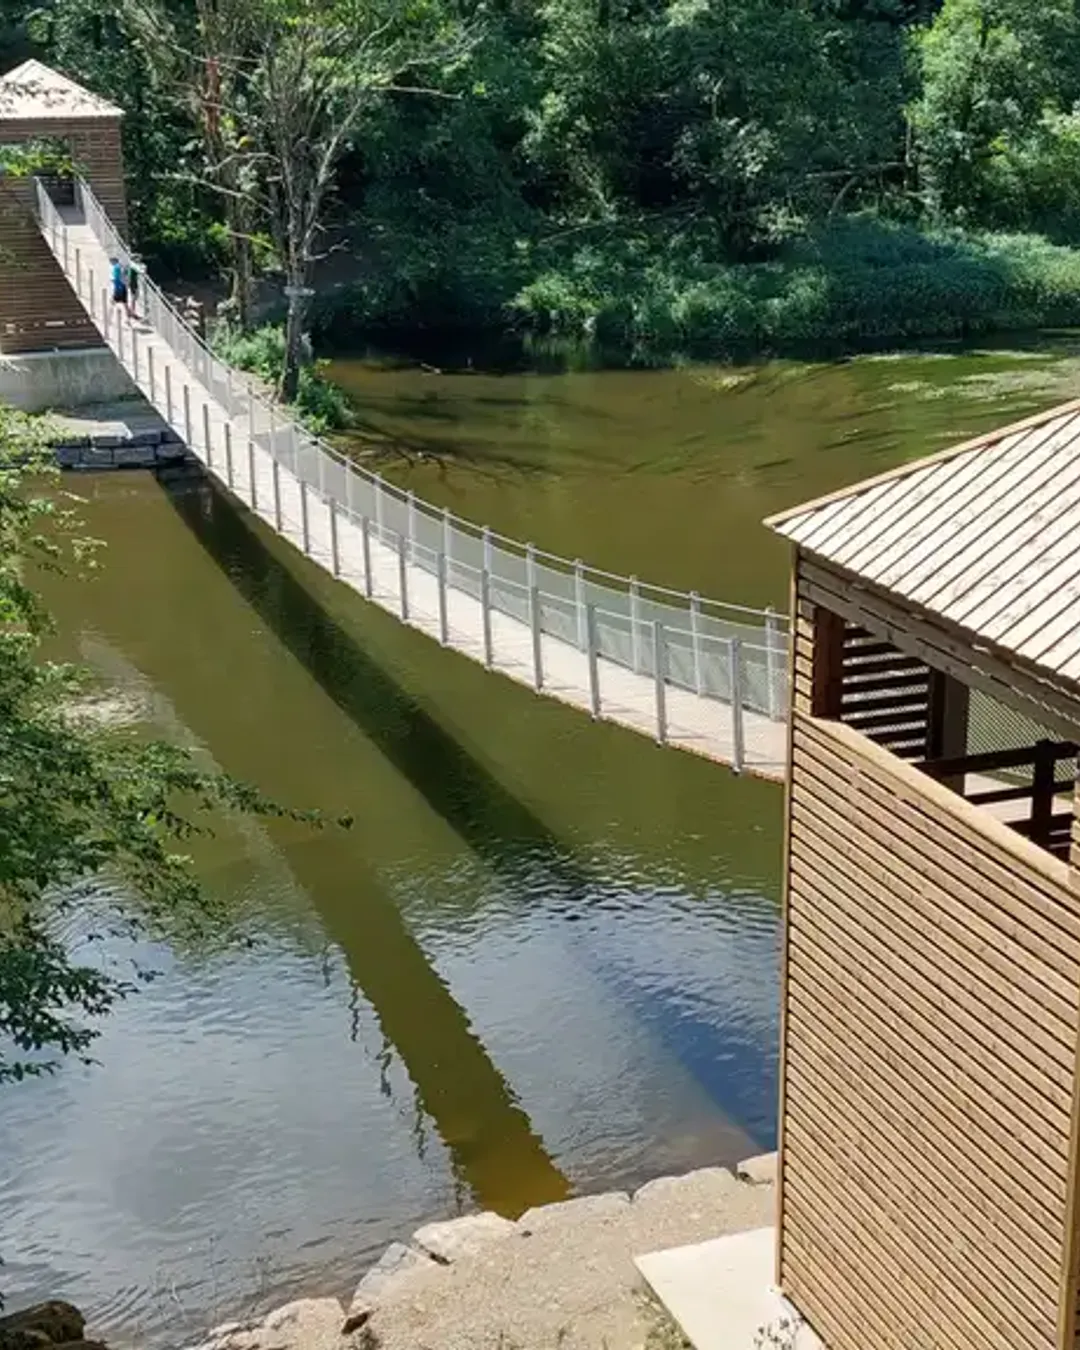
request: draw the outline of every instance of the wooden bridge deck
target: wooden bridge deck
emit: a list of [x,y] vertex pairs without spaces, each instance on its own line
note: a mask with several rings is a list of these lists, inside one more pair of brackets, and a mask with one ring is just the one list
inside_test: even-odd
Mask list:
[[[486,662],[484,611],[477,597],[452,585],[443,586],[429,568],[420,566],[342,511],[339,504],[301,483],[283,460],[269,451],[278,432],[271,426],[233,417],[161,334],[144,321],[132,323],[105,297],[110,263],[105,249],[77,211],[63,210],[62,223],[41,231],[97,328],[143,394],[182,437],[211,474],[259,518],[346,585],[419,630],[472,659]],[[660,692],[652,675],[639,674],[601,656],[595,661],[601,718],[658,739],[658,727],[664,723],[663,743],[730,765],[735,762],[735,733],[731,705],[666,683]],[[545,633],[538,640],[542,677],[537,690],[534,636],[530,625],[505,613],[490,610],[490,669],[587,713],[594,712],[589,656],[576,646]],[[777,781],[785,774],[786,724],[745,709],[742,715],[743,770]]]

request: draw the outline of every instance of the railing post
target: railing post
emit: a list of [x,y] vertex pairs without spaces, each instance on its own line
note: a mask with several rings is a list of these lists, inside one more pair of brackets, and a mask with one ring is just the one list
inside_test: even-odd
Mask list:
[[257,480],[256,465],[255,442],[249,438],[247,442],[247,451],[249,478],[250,504],[253,511],[257,511],[258,507]]
[[589,604],[586,608],[586,644],[591,715],[594,720],[599,719],[601,712],[601,694],[599,676],[598,637],[595,605]]
[[332,575],[336,578],[340,577],[341,573],[339,543],[337,505],[331,497],[328,501],[329,515],[328,519],[330,536],[331,556],[331,567]]
[[376,474],[374,481],[374,495],[376,538],[381,543],[384,537],[384,524],[383,519],[384,515],[383,496],[384,487],[381,475]]
[[94,273],[92,267],[88,271],[88,289],[89,311],[92,320],[95,314],[95,302]]
[[209,408],[208,403],[204,401],[202,405],[202,420],[204,440],[208,467],[213,467],[212,445],[211,441]]
[[138,350],[138,338],[137,331],[133,328],[131,332],[132,377],[136,385],[138,385],[139,377]]
[[82,299],[81,268],[81,251],[79,247],[75,248],[75,287],[77,296]]
[[248,435],[250,440],[254,440],[256,435],[255,418],[255,400],[248,391]]
[[190,394],[190,386],[186,381],[183,388],[184,421],[186,441],[189,448],[194,449],[191,419]]
[[585,602],[585,590],[583,562],[577,558],[574,562],[574,582],[575,604],[578,648],[583,651],[588,647],[587,618]]
[[732,766],[737,774],[744,768],[745,750],[744,720],[742,678],[741,641],[736,637],[729,640],[730,685],[732,717]]
[[231,491],[234,487],[234,471],[232,445],[232,437],[231,422],[225,421],[224,426],[225,456],[226,460],[226,482]]
[[662,621],[656,620],[653,624],[653,654],[655,699],[657,730],[657,741],[661,744],[667,743],[667,728],[665,651]]
[[642,659],[640,635],[640,602],[639,585],[637,577],[630,577],[629,582],[632,661],[632,667],[635,673],[640,673],[642,668]]
[[364,588],[366,597],[370,599],[373,595],[374,589],[373,583],[371,553],[370,534],[370,519],[364,514],[361,519],[361,529],[364,575]]
[[491,616],[490,571],[485,561],[482,566],[480,576],[480,596],[482,625],[484,660],[485,666],[491,670],[494,661]]
[[449,508],[444,507],[442,513],[443,552],[445,556],[448,581],[452,579],[452,563],[453,559],[452,546],[452,526]]
[[766,609],[765,617],[767,699],[766,707],[771,720],[780,720],[783,715],[783,701],[778,688],[781,670],[785,668],[778,660],[780,630],[776,613],[771,606]]
[[272,457],[272,479],[275,529],[281,534],[283,528],[280,476],[280,464],[276,457]]
[[65,225],[63,236],[63,267],[66,275],[70,269],[69,248],[69,234]]
[[1031,841],[1045,849],[1049,844],[1052,825],[1056,771],[1056,760],[1054,756],[1054,746],[1051,741],[1043,739],[1034,745],[1031,806]]
[[302,550],[305,555],[310,555],[310,531],[308,490],[306,480],[300,478],[299,482],[300,492]]
[[493,550],[490,527],[486,525],[482,528],[483,566],[490,576],[493,569]]
[[445,553],[441,550],[437,556],[438,607],[439,613],[439,639],[442,646],[447,646],[449,641],[448,615],[447,604],[447,562]]
[[156,405],[157,400],[156,395],[156,374],[155,351],[151,342],[147,349],[148,375],[151,404]]
[[353,490],[353,482],[355,474],[351,461],[346,463],[344,467],[345,471],[344,477],[345,485],[345,509],[347,517],[351,522],[353,518],[353,506],[352,502]]
[[166,412],[167,422],[171,425],[173,421],[173,398],[172,389],[171,368],[167,362],[164,370],[165,384]]
[[401,620],[407,622],[409,618],[408,581],[407,573],[408,568],[405,539],[400,533],[396,535],[397,543],[398,574],[399,588],[399,606]]
[[703,679],[700,622],[701,616],[700,610],[701,606],[700,595],[695,591],[690,593],[690,614],[692,649],[694,687],[697,695],[701,696],[703,692]]
[[117,311],[116,318],[116,332],[117,354],[118,360],[122,366],[124,363],[124,339],[123,341],[124,327],[123,320],[121,314]]
[[407,494],[407,523],[408,545],[408,557],[410,563],[415,563],[416,519],[415,492],[410,489]]
[[532,644],[534,687],[538,692],[543,688],[542,633],[542,616],[540,596],[538,587],[534,581],[529,588],[529,608]]

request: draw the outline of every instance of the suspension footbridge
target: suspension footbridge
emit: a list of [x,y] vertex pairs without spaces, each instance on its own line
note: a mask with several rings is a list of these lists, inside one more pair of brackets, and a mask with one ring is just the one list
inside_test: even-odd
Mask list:
[[647,584],[549,554],[470,523],[401,490],[302,427],[245,375],[218,358],[149,278],[141,279],[141,318],[133,322],[111,301],[110,258],[129,259],[128,249],[87,183],[76,181],[73,205],[57,205],[44,182],[35,179],[33,205],[40,232],[94,327],[141,391],[209,472],[235,498],[309,558],[371,601],[441,643],[542,694],[675,746],[768,778],[784,777],[789,636],[785,617]]

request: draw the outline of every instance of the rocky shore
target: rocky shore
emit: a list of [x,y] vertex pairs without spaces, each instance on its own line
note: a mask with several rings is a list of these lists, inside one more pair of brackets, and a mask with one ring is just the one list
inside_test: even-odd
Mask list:
[[405,1243],[393,1243],[361,1280],[347,1308],[335,1298],[300,1299],[257,1320],[236,1321],[214,1328],[195,1350],[651,1350],[684,1344],[676,1332],[662,1321],[633,1262],[637,1255],[774,1223],[776,1155],[765,1155],[742,1163],[735,1171],[713,1167],[650,1182],[631,1195],[623,1191],[590,1196],[528,1210],[515,1222],[487,1212],[423,1226]]

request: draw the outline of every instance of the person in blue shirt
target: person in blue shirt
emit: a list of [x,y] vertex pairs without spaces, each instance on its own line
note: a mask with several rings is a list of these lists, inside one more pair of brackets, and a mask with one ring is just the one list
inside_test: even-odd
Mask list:
[[118,258],[112,257],[110,261],[111,276],[112,298],[115,305],[123,306],[126,310],[128,300],[128,290],[123,266]]

